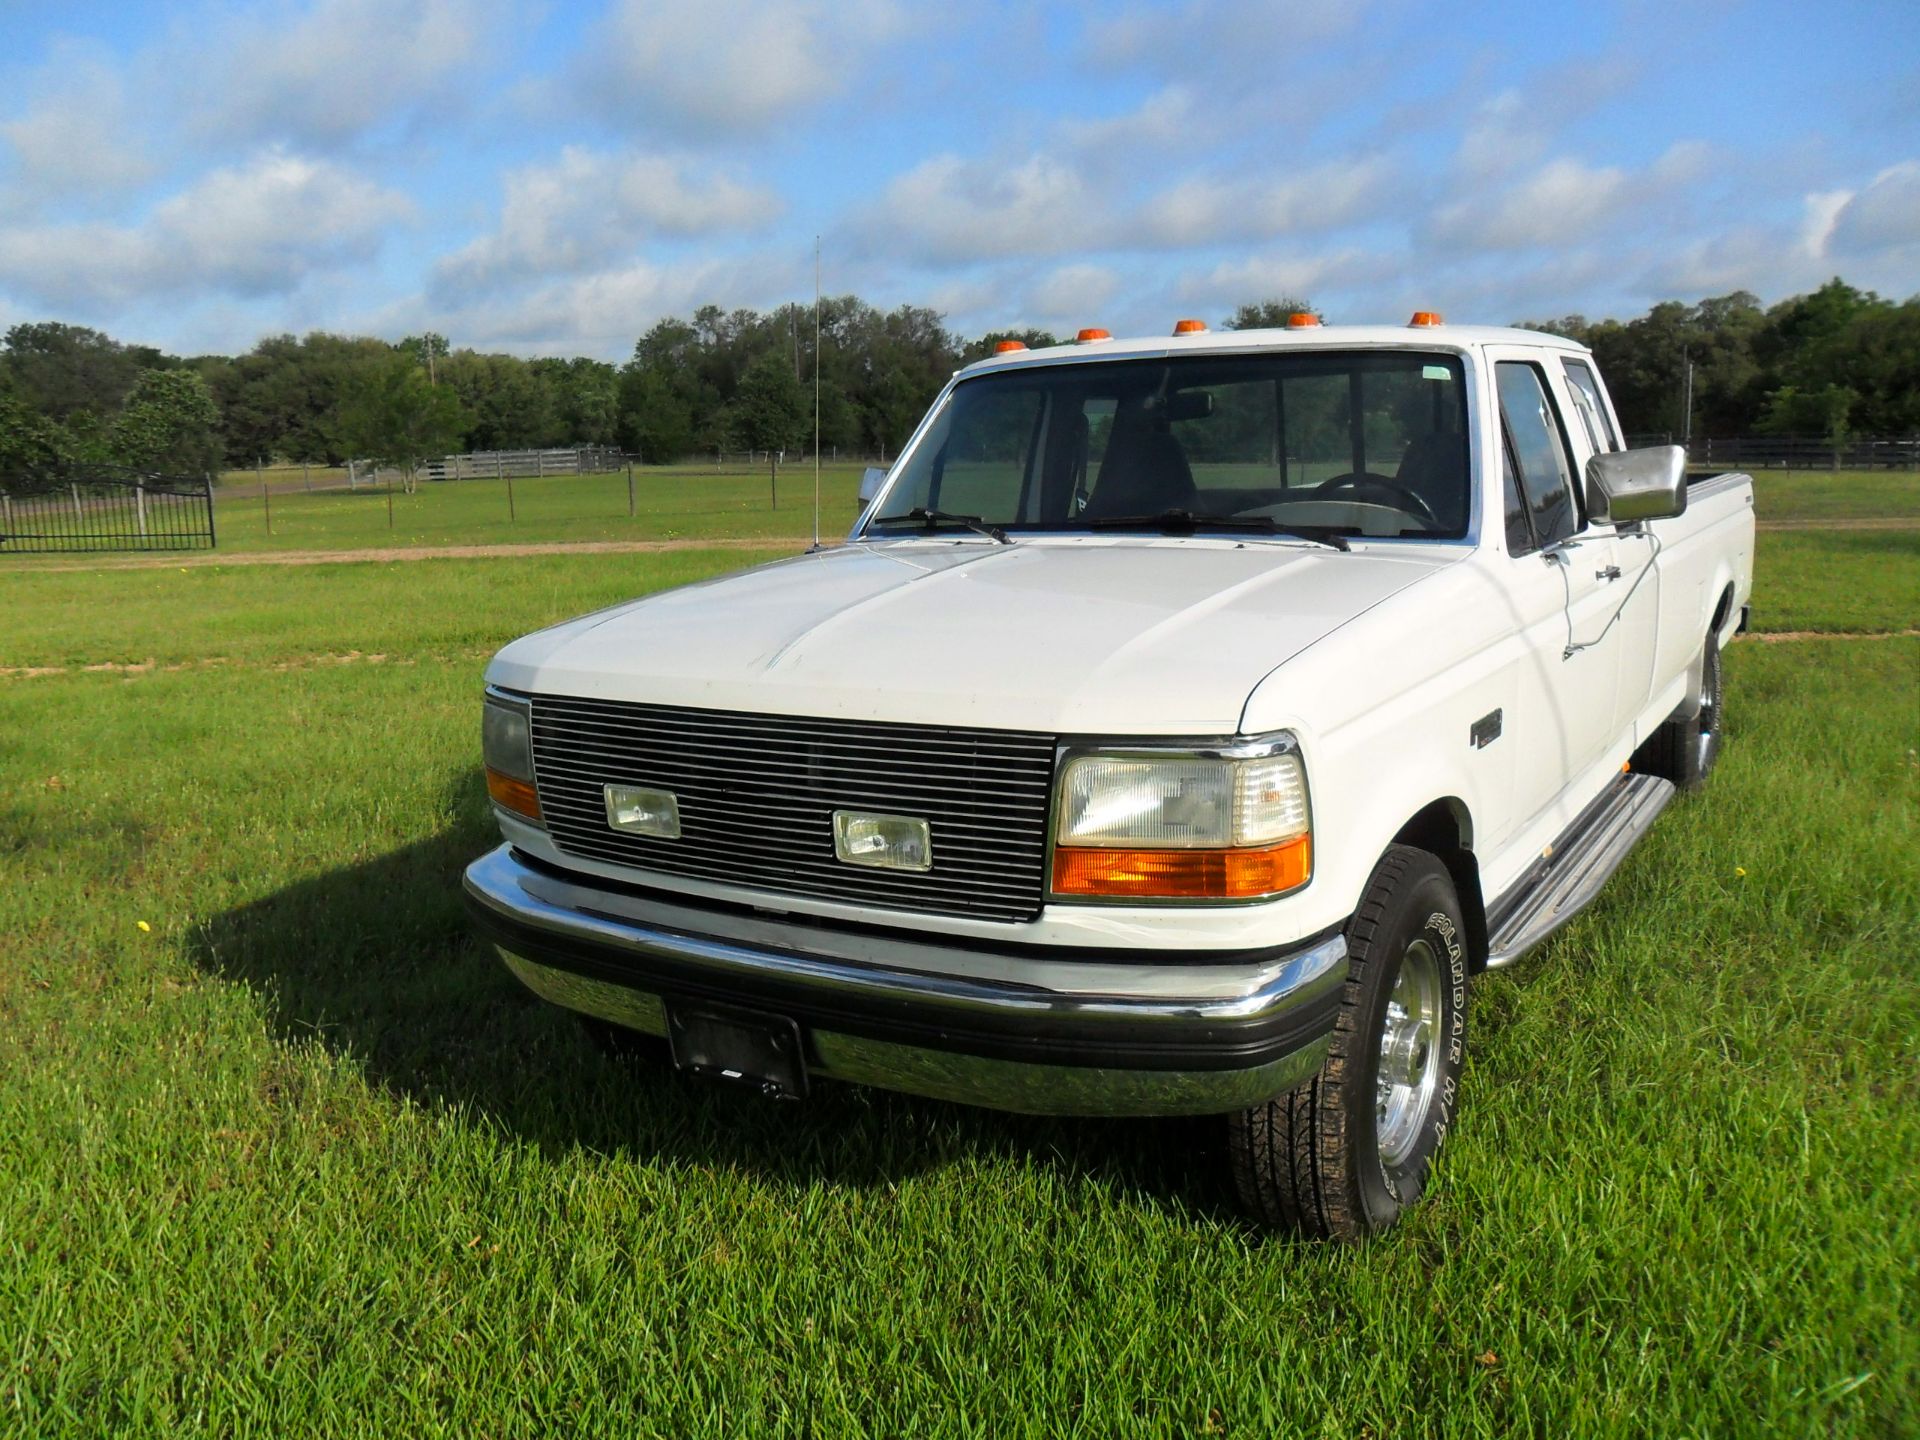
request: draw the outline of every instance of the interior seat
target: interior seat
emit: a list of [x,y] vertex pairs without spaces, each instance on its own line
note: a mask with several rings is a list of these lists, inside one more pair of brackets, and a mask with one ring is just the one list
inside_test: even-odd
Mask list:
[[1157,514],[1170,509],[1193,510],[1197,501],[1197,491],[1187,459],[1178,441],[1167,431],[1150,430],[1136,440],[1111,443],[1101,465],[1096,486],[1083,514],[1090,519]]
[[1468,512],[1469,486],[1466,442],[1462,435],[1456,432],[1436,431],[1413,437],[1408,443],[1399,467],[1397,481],[1425,501],[1446,531],[1464,531]]

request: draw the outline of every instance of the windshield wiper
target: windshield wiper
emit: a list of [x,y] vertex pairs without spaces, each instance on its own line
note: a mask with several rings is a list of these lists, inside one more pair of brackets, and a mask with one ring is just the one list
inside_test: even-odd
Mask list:
[[1348,541],[1340,532],[1325,527],[1298,528],[1282,525],[1270,517],[1197,514],[1185,509],[1173,508],[1149,515],[1101,517],[1086,522],[1092,529],[1133,529],[1156,528],[1167,534],[1190,534],[1200,529],[1248,530],[1323,544],[1343,553],[1351,550]]
[[1003,528],[988,523],[983,517],[958,514],[925,507],[915,507],[902,515],[878,517],[874,523],[887,524],[901,520],[917,520],[922,522],[925,529],[932,532],[939,523],[959,525],[1004,545],[1013,543]]

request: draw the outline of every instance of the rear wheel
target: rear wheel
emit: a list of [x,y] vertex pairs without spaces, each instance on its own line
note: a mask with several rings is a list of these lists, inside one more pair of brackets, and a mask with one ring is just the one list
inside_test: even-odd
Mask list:
[[1697,713],[1688,717],[1673,717],[1664,722],[1633,757],[1635,770],[1670,780],[1682,791],[1695,791],[1703,787],[1717,760],[1724,737],[1724,696],[1722,663],[1716,636],[1710,632],[1705,641],[1702,659],[1702,681]]
[[1316,1237],[1354,1239],[1390,1226],[1422,1194],[1433,1157],[1456,1113],[1464,1057],[1468,960],[1458,899],[1447,871],[1435,856],[1397,845],[1381,858],[1348,931],[1349,973],[1327,1058],[1318,1074],[1292,1091],[1229,1118],[1230,1161],[1239,1198],[1256,1219]]

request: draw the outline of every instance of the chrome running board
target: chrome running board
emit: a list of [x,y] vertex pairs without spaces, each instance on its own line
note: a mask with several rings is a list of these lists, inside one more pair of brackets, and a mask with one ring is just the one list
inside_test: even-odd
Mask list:
[[1489,916],[1489,969],[1512,964],[1587,909],[1636,843],[1644,836],[1676,793],[1673,783],[1655,776],[1632,774],[1622,776],[1562,834],[1536,869],[1496,902]]

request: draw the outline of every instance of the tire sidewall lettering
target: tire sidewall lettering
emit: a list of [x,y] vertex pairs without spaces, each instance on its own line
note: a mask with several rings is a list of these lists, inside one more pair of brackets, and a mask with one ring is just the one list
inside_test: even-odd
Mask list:
[[1460,1092],[1459,1073],[1464,1060],[1469,959],[1458,920],[1445,910],[1434,908],[1428,912],[1408,940],[1427,938],[1446,958],[1445,1001],[1445,1045],[1435,1057],[1443,1064],[1427,1121],[1432,1141],[1418,1148],[1406,1164],[1397,1171],[1379,1166],[1384,1189],[1395,1205],[1405,1208],[1419,1198],[1428,1167],[1451,1127]]

